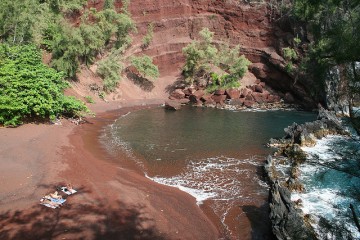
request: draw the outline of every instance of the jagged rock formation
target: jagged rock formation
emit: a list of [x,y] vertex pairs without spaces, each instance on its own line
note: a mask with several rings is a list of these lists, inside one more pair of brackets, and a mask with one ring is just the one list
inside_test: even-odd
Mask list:
[[316,140],[326,136],[330,134],[346,134],[345,128],[341,125],[341,121],[336,117],[335,113],[324,109],[325,108],[320,107],[319,110],[318,119],[312,122],[308,122],[300,125],[296,123],[294,123],[290,126],[284,129],[286,135],[281,139],[277,140],[273,139],[270,140],[270,145],[277,146],[287,146],[297,144],[301,146],[315,146]]
[[270,218],[272,222],[273,226],[273,232],[277,239],[280,240],[294,239],[299,240],[307,240],[316,239],[310,229],[306,225],[303,219],[303,217],[294,206],[295,205],[290,198],[291,194],[288,189],[280,186],[278,182],[275,182],[272,186],[270,192],[270,207],[271,211]]
[[[275,158],[268,156],[264,168],[270,182],[271,186],[269,199],[271,212],[270,217],[272,224],[274,233],[278,239],[317,239],[310,225],[301,210],[296,207],[297,203],[291,201],[291,191],[304,191],[303,187],[298,178],[299,174],[298,168],[306,159],[305,153],[301,150],[300,146],[310,146],[315,145],[317,139],[321,138],[329,134],[346,134],[345,130],[342,126],[340,121],[333,112],[328,111],[320,107],[318,118],[316,121],[299,125],[295,123],[284,129],[285,135],[281,140],[270,140],[270,145],[278,148]],[[288,170],[279,172],[275,165],[280,161],[289,165]],[[286,158],[278,158],[279,154]]]

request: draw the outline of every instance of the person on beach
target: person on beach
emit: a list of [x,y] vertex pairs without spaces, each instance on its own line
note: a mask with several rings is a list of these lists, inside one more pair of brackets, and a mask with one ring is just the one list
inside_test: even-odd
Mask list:
[[58,191],[54,191],[56,192],[50,194],[50,197],[54,199],[62,199],[62,196],[58,194]]

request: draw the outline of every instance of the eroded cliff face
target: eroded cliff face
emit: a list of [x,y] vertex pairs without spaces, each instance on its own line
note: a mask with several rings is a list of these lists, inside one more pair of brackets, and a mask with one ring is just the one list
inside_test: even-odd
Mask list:
[[[154,61],[159,67],[162,77],[168,76],[167,84],[174,82],[181,72],[181,68],[185,60],[181,49],[198,36],[198,32],[205,26],[215,33],[214,41],[227,41],[233,44],[240,44],[242,53],[251,61],[250,71],[257,78],[264,82],[289,102],[294,101],[306,107],[311,108],[316,106],[316,101],[310,97],[308,93],[311,87],[311,83],[303,82],[285,71],[286,62],[281,55],[283,47],[289,46],[293,40],[292,28],[285,24],[281,28],[277,21],[273,21],[272,14],[267,3],[247,4],[240,1],[206,0],[132,0],[129,9],[138,27],[138,33],[134,35],[134,40],[131,53],[144,53],[154,57]],[[154,34],[153,41],[147,49],[141,50],[140,46],[143,37],[147,31],[147,27],[151,22],[154,26]]]

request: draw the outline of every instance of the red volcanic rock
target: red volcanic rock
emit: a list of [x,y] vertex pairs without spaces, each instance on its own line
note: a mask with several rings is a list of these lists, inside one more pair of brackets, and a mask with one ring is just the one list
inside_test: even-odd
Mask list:
[[273,103],[276,102],[276,99],[274,95],[269,95],[267,98],[267,102],[269,103]]
[[213,99],[215,103],[224,104],[224,102],[226,99],[226,95],[213,95],[212,98]]
[[265,82],[260,82],[260,84],[264,89],[266,85]]
[[260,63],[255,63],[250,65],[250,69],[254,74],[255,75],[260,78],[263,79],[265,79],[268,75],[269,69],[265,64],[258,62]]
[[247,95],[252,93],[252,90],[248,89],[249,88],[245,88],[241,90],[241,92],[240,97],[244,97],[244,99]]
[[207,100],[204,102],[205,107],[206,106],[211,106],[216,104],[214,100],[211,98]]
[[244,106],[246,106],[246,107],[250,108],[256,103],[253,101],[245,100],[244,102]]
[[245,98],[240,98],[236,99],[231,99],[230,103],[231,105],[242,106],[244,103],[245,102]]
[[185,95],[190,96],[191,95],[196,91],[195,88],[190,87],[183,90],[183,91]]
[[192,95],[189,96],[190,101],[194,103],[201,102],[200,98],[201,100],[201,98],[205,93],[205,91],[203,90],[197,90],[199,91],[195,91]]
[[270,96],[270,92],[266,90],[263,90],[262,94],[264,98],[265,99],[266,99]]
[[263,103],[266,102],[266,99],[262,93],[257,92],[253,92],[252,95],[255,101],[255,102],[259,103]]
[[180,99],[185,98],[185,94],[182,89],[175,89],[170,95],[171,99]]
[[257,79],[255,82],[255,84],[260,84],[261,80],[260,82],[260,79]]
[[250,94],[249,92],[249,94],[245,96],[245,100],[248,101],[253,101],[254,99],[251,92]]
[[165,109],[172,110],[177,110],[181,109],[181,103],[177,102],[179,101],[174,101],[170,100],[168,101],[166,101],[165,104]]
[[226,96],[227,94],[228,98],[233,99],[238,99],[240,96],[240,90],[236,89],[227,89],[226,92]]
[[256,93],[257,92],[262,93],[263,91],[263,87],[261,85],[257,84],[258,85],[254,85],[254,89]]
[[215,91],[214,94],[217,95],[224,95],[225,94],[225,90],[219,89]]
[[176,100],[181,104],[187,104],[191,101],[187,98],[182,98],[184,99]]
[[211,97],[214,95],[207,93],[205,94],[201,97],[201,100],[204,102],[210,101],[213,101]]

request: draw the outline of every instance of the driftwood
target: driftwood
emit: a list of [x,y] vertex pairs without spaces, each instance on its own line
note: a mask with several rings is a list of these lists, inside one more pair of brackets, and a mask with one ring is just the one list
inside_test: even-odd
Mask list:
[[357,227],[359,232],[360,232],[360,226],[359,221],[357,216],[353,205],[351,204],[350,203],[350,208],[352,212],[354,220],[355,223]]

